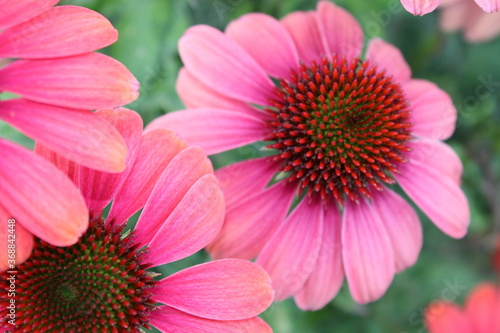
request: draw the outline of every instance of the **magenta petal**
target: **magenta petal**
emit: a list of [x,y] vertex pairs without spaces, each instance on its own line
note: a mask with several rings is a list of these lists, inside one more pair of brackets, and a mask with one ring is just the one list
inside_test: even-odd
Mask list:
[[214,332],[221,333],[272,333],[272,329],[261,319],[257,317],[241,320],[227,320],[221,321],[208,319],[195,316],[186,313],[167,306],[163,306],[150,314],[148,318],[153,326],[157,328],[164,333],[210,333]]
[[500,0],[474,0],[483,10],[489,13],[498,12],[500,9]]
[[124,171],[127,151],[124,141],[116,129],[103,119],[90,111],[64,108],[43,104],[22,99],[12,99],[5,101],[0,101],[0,118],[43,145],[66,158],[85,166],[104,171],[115,172]]
[[290,215],[269,240],[257,259],[256,263],[262,266],[270,275],[276,293],[275,297],[275,301],[279,301],[287,298],[293,295],[300,290],[311,274],[316,264],[322,243],[323,224],[324,214],[324,207],[322,201],[317,201],[310,202],[309,198],[305,197],[299,204]]
[[219,320],[239,320],[249,318],[259,314],[269,307],[273,299],[273,294],[270,278],[262,268],[255,264],[244,260],[236,259],[225,259],[202,264],[185,269],[162,280],[155,288],[153,298],[157,301],[187,313],[204,318]]
[[[15,220],[12,215],[8,213],[2,205],[0,205],[0,247],[3,251],[0,251],[0,273],[9,269],[13,269],[15,265],[20,265],[28,259],[32,251],[34,242],[34,238],[32,234],[22,226],[22,224]],[[15,253],[8,253],[9,245],[15,245]],[[13,224],[7,223],[13,220]]]
[[179,42],[179,53],[186,67],[199,80],[206,85],[214,88],[220,93],[242,101],[263,105],[269,105],[269,99],[274,97],[273,91],[274,85],[264,71],[248,53],[226,35],[212,27],[198,25],[187,30]]
[[265,139],[269,134],[269,130],[266,126],[263,120],[245,114],[232,111],[217,109],[199,108],[169,113],[156,119],[148,125],[147,131],[158,128],[171,129],[190,144],[202,147],[208,155],[211,155],[246,145]]
[[295,188],[291,185],[280,182],[261,192],[258,192],[251,196],[247,196],[246,200],[242,201],[238,204],[227,208],[224,224],[218,236],[207,248],[207,250],[213,258],[226,258],[231,257],[245,259],[254,259],[262,249],[278,227],[284,220],[289,210],[295,193]]
[[455,124],[457,119],[457,112],[449,95],[439,88],[433,83],[423,80],[411,80],[403,85],[403,90],[410,103],[409,109],[412,111],[411,120],[413,123],[411,130],[417,136],[435,139],[444,140],[448,138],[452,135],[455,128]]
[[280,22],[270,16],[259,13],[251,13],[242,16],[228,25],[226,29],[226,34],[234,40],[253,57],[254,60],[270,75],[279,78],[288,78],[290,74],[291,70],[297,70],[299,66],[298,54],[293,41],[290,35]]
[[138,97],[138,83],[134,76],[119,62],[107,56],[97,53],[90,53],[85,55],[53,59],[35,60],[16,60],[0,70],[0,90],[5,90],[13,93],[22,95],[26,98],[38,102],[79,109],[89,109],[110,108],[130,103]]
[[82,7],[72,6],[60,6],[49,9],[42,15],[3,31],[0,35],[0,57],[9,58],[51,58],[69,56],[91,52],[109,45],[117,40],[118,33],[104,16],[94,11]]
[[409,12],[415,15],[424,15],[431,12],[436,9],[439,4],[440,4],[442,0],[401,0],[401,2],[404,8]]
[[326,50],[320,33],[318,28],[317,19],[317,14],[311,11],[307,12],[301,12],[297,11],[287,15],[280,21],[288,31],[295,43],[299,56],[300,60],[308,62],[314,60],[319,61],[325,56],[327,56],[327,50]]
[[395,271],[395,261],[393,248],[391,241],[379,214],[377,214],[377,208],[364,201],[359,204],[355,203],[350,200],[346,200],[342,224],[342,229],[343,259],[346,276],[351,294],[354,300],[359,303],[367,303],[379,299],[385,292],[392,281]]
[[65,158],[44,146],[38,142],[36,142],[34,151],[39,155],[43,157],[54,165],[71,179],[73,183],[77,186],[80,184],[79,180],[79,176],[80,170],[79,165]]
[[42,13],[50,8],[59,2],[59,0],[0,0],[0,8],[2,9],[0,12],[0,30],[4,30],[11,26],[15,25],[30,19]]
[[48,243],[58,246],[66,246],[73,245],[87,228],[88,224],[88,210],[79,192],[69,178],[43,158],[28,150],[7,141],[0,139],[0,150],[2,154],[0,161],[0,193],[2,193],[0,204],[8,210],[27,230]]
[[411,70],[399,49],[379,38],[375,38],[370,41],[367,52],[366,58],[374,65],[376,65],[379,71],[385,71],[386,75],[390,75],[399,82],[405,82],[411,79]]
[[342,260],[341,227],[341,216],[337,208],[332,205],[325,210],[323,236],[320,250],[316,264],[312,273],[300,291],[294,297],[296,303],[300,309],[305,310],[313,311],[321,309],[332,300],[341,288],[344,278],[344,272]]

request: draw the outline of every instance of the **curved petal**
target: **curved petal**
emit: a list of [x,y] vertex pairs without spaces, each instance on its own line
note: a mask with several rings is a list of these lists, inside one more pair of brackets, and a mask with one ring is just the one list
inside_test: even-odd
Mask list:
[[227,208],[224,224],[219,234],[211,244],[206,249],[214,259],[231,257],[245,259],[254,259],[262,249],[278,227],[284,220],[288,212],[295,194],[295,188],[288,184],[284,184],[280,182],[261,192],[257,192],[252,195],[247,197],[246,200]]
[[80,182],[79,181],[79,176],[80,170],[79,165],[65,158],[44,146],[38,142],[36,142],[34,152],[43,157],[54,165],[71,179],[76,186],[79,186]]
[[430,333],[441,333],[445,332],[462,333],[468,333],[475,332],[472,327],[470,322],[463,312],[454,304],[441,301],[436,301],[427,308],[424,315],[425,324]]
[[0,139],[0,148],[2,155],[0,162],[0,204],[4,207],[30,232],[45,241],[56,246],[67,246],[75,244],[88,227],[88,211],[84,201],[77,189],[68,177],[43,158],[34,153],[7,141]]
[[269,75],[279,78],[287,79],[290,75],[291,70],[298,70],[299,66],[298,54],[293,41],[291,37],[282,24],[272,17],[261,13],[251,13],[242,16],[228,25],[226,29],[226,34],[239,44]]
[[104,16],[92,10],[76,6],[60,6],[49,9],[44,14],[5,30],[0,33],[0,57],[11,58],[52,58],[69,56],[91,52],[109,45],[116,41],[118,37],[118,33]]
[[448,94],[439,88],[433,83],[423,80],[411,80],[402,85],[405,94],[409,101],[409,108],[412,112],[411,119],[413,123],[411,130],[415,135],[422,137],[426,137],[434,139],[444,140],[448,138],[452,135],[455,128],[455,124],[457,119],[457,111],[451,99]]
[[0,12],[0,30],[6,29],[16,24],[23,22],[41,14],[59,2],[59,0],[25,0],[21,1],[17,0],[0,0],[0,8],[3,8]]
[[395,260],[393,246],[381,218],[376,212],[377,208],[363,200],[359,205],[347,199],[344,211],[342,225],[342,233],[343,259],[344,267],[350,291],[354,300],[359,303],[367,303],[379,299],[385,292],[392,281],[395,271]]
[[[8,213],[2,205],[0,205],[0,247],[3,251],[0,251],[0,273],[7,270],[16,268],[14,267],[23,263],[29,258],[33,248],[34,240],[33,235],[14,219],[12,215]],[[9,245],[15,246],[14,253],[9,253]]]
[[500,289],[491,283],[484,283],[475,288],[471,294],[468,297],[465,307],[465,311],[470,319],[474,328],[474,333],[490,333],[500,331],[500,319],[498,315],[500,312]]
[[171,129],[190,144],[202,147],[209,155],[215,154],[259,141],[264,139],[270,134],[263,120],[241,113],[226,110],[202,108],[204,109],[191,109],[169,113],[156,119],[148,125],[147,131],[160,128]]
[[317,15],[314,11],[302,12],[298,11],[290,14],[281,19],[281,22],[288,32],[294,41],[301,61],[309,62],[313,60],[318,61],[328,55],[327,51],[324,46],[321,34],[320,34],[317,22]]
[[22,95],[28,99],[43,103],[81,109],[89,109],[110,108],[130,103],[138,97],[138,91],[139,83],[126,67],[119,62],[107,56],[97,53],[91,53],[80,56],[39,60],[16,60],[0,70],[0,90],[5,90],[13,93]]
[[63,108],[22,99],[13,99],[0,102],[0,118],[61,156],[87,167],[109,172],[119,172],[124,170],[127,151],[124,141],[116,129],[103,119],[90,111],[74,109]]
[[352,59],[360,56],[364,44],[363,33],[361,27],[354,17],[349,12],[329,1],[319,1],[317,8],[317,20],[318,28],[320,33],[328,55],[336,55],[339,59],[343,58]]
[[406,10],[414,15],[419,15],[421,16],[431,12],[436,9],[439,4],[440,4],[442,0],[401,0],[401,2],[403,6]]
[[255,264],[244,260],[234,259],[226,259],[193,266],[183,270],[162,280],[155,286],[154,299],[169,306],[193,315],[205,318],[219,320],[239,320],[248,318],[258,315],[271,305],[273,298],[270,278],[262,268]]
[[206,333],[210,332],[225,333],[272,333],[272,329],[261,319],[257,317],[241,320],[218,321],[194,316],[167,306],[163,306],[150,314],[148,318],[153,326],[157,328],[164,333]]
[[325,211],[323,233],[323,238],[317,262],[312,273],[300,291],[295,295],[294,299],[299,308],[303,310],[315,311],[321,309],[333,299],[342,286],[344,278],[344,272],[342,260],[341,229],[341,216],[335,205],[329,205]]
[[410,68],[399,49],[379,38],[373,38],[370,42],[368,46],[366,58],[373,64],[377,65],[378,71],[385,71],[386,74],[391,76],[399,82],[404,82],[410,80],[412,74]]
[[496,12],[500,10],[500,0],[474,0],[483,10],[489,13],[491,13]]
[[490,40],[494,38],[500,34],[500,12],[495,12],[490,14],[482,12],[479,8],[478,10],[480,11],[474,19],[469,18],[471,13],[467,12],[468,21],[467,19],[464,29],[465,29],[465,39],[469,42],[484,42]]
[[275,297],[275,301],[283,300],[293,295],[300,290],[310,276],[315,267],[319,256],[319,252],[322,245],[322,239],[324,219],[324,207],[321,200],[308,200],[311,198],[305,197],[293,211],[284,223],[280,226],[269,240],[257,258],[256,263],[262,266],[271,276],[273,287],[276,293]]
[[236,99],[261,105],[269,105],[269,99],[274,97],[274,85],[264,71],[247,52],[232,40],[221,32],[212,27],[199,25],[188,29],[179,42],[179,52],[185,66],[199,80],[206,85],[212,87],[220,93]]

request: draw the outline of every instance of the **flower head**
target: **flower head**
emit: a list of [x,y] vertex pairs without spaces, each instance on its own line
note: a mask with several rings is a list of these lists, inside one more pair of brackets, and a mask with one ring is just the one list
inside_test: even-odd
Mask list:
[[[409,12],[415,15],[424,15],[433,11],[443,2],[453,3],[452,2],[458,3],[462,1],[464,2],[468,2],[472,5],[472,0],[408,0],[401,0],[403,7]],[[498,12],[500,9],[500,0],[474,0],[475,4],[474,5],[478,6],[484,11],[488,13]]]
[[[54,6],[58,0],[34,0],[12,1],[0,0],[0,93],[10,93],[7,100],[1,96],[0,107],[0,121],[5,121],[28,136],[68,159],[89,167],[108,172],[119,172],[124,169],[127,150],[123,139],[113,127],[90,110],[125,105],[138,97],[138,82],[130,72],[119,62],[105,55],[93,52],[116,41],[118,34],[109,21],[100,14],[85,8],[74,6]],[[85,230],[88,223],[88,212],[79,193],[69,180],[52,165],[30,151],[0,138],[0,191],[3,195],[0,199],[0,241],[2,248],[6,248],[6,222],[11,218],[18,220],[16,227],[18,252],[17,263],[24,261],[29,255],[33,242],[33,234],[54,245],[65,246],[74,244]],[[2,253],[0,271],[8,267]]]
[[363,36],[361,28],[350,14],[328,1],[320,1],[316,11],[290,13],[280,21],[263,14],[248,14],[231,23],[224,33],[207,26],[196,26],[189,29],[179,42],[180,54],[185,66],[179,74],[177,89],[188,110],[168,114],[150,124],[148,129],[171,128],[189,142],[202,146],[210,155],[263,140],[275,155],[232,164],[215,172],[223,187],[227,208],[225,223],[220,234],[207,249],[215,257],[255,258],[270,273],[278,301],[294,295],[296,302],[303,309],[320,309],[335,296],[346,276],[354,300],[363,303],[380,298],[390,284],[394,275],[415,263],[422,244],[422,230],[417,214],[407,202],[389,187],[396,182],[437,226],[452,237],[464,237],[470,220],[467,201],[459,185],[462,167],[456,153],[441,141],[452,135],[457,114],[448,95],[430,82],[411,78],[411,71],[398,49],[379,39],[370,41],[366,56],[362,59]]
[[[16,268],[16,310],[15,326],[8,322],[10,298],[5,292],[0,298],[0,312],[5,319],[1,324],[12,332],[140,332],[142,327],[154,326],[164,332],[270,332],[270,328],[256,316],[270,305],[273,296],[269,276],[255,264],[237,259],[220,260],[191,267],[169,276],[158,278],[151,268],[184,258],[203,248],[216,236],[223,222],[224,200],[208,159],[200,148],[189,146],[169,131],[158,130],[142,135],[142,123],[137,113],[123,109],[97,111],[115,125],[125,139],[130,152],[126,170],[119,174],[101,172],[70,162],[42,146],[37,147],[38,152],[64,170],[81,189],[90,210],[89,228],[76,244],[70,247],[58,247],[37,239],[32,257]],[[142,208],[137,225],[131,232],[125,229],[127,220]],[[0,276],[1,288],[8,286],[11,272]],[[108,216],[103,218],[103,209],[112,201]]]

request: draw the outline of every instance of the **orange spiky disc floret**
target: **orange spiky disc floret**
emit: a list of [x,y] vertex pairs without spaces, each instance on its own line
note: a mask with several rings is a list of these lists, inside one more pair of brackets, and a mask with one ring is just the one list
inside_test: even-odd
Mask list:
[[346,197],[357,201],[362,194],[370,199],[370,190],[382,190],[382,183],[390,184],[395,183],[390,173],[397,172],[397,165],[406,161],[402,153],[410,150],[404,143],[412,137],[410,132],[411,124],[407,101],[400,86],[389,76],[382,72],[377,72],[377,68],[357,59],[351,61],[324,58],[321,63],[313,62],[310,67],[302,64],[298,73],[293,71],[290,80],[280,80],[280,87],[276,89],[277,99],[272,101],[273,108],[267,109],[271,117],[268,123],[272,133],[267,140],[275,142],[267,147],[278,149],[279,155],[275,158],[284,160],[282,170],[289,173],[289,181],[298,181],[302,190],[307,189],[309,195],[319,194],[325,200],[333,196],[341,205]]
[[[145,270],[151,265],[142,263],[144,251],[139,244],[134,244],[132,234],[123,236],[124,226],[103,225],[102,218],[90,219],[90,225],[86,233],[80,239],[78,243],[70,247],[57,247],[37,239],[32,256],[23,264],[16,267],[16,289],[15,293],[16,315],[16,327],[4,321],[0,325],[13,332],[141,332],[140,327],[148,327],[147,318],[154,305],[150,288],[155,285],[152,275]],[[0,299],[1,316],[6,319],[6,308],[10,301],[7,293],[3,293]],[[4,288],[10,283],[7,279],[11,274],[4,273],[0,275],[0,287]]]

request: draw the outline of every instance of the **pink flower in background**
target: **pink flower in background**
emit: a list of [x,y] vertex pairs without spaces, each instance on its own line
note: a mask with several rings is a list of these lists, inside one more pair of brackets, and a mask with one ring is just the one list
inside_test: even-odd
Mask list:
[[465,39],[470,42],[482,42],[490,40],[496,37],[500,34],[500,12],[489,14],[483,11],[471,1],[467,0],[445,0],[440,8],[441,12],[440,23],[443,30],[448,32],[463,31]]
[[[188,268],[172,275],[153,280],[158,274],[149,269],[184,258],[203,248],[217,235],[223,223],[224,211],[224,200],[210,162],[201,148],[189,146],[170,131],[156,130],[143,135],[141,117],[133,111],[123,109],[119,110],[101,110],[97,113],[114,125],[123,136],[129,149],[128,166],[124,172],[117,174],[101,172],[71,162],[37,143],[36,150],[68,175],[82,191],[91,213],[88,230],[74,246],[61,248],[37,240],[32,256],[23,264],[16,267],[18,283],[16,293],[16,327],[12,332],[139,332],[142,327],[154,326],[162,332],[181,333],[258,333],[271,332],[270,327],[257,316],[271,304],[273,296],[269,277],[263,269],[252,263],[238,259],[229,259],[206,263]],[[128,218],[143,209],[132,233],[124,232]],[[3,293],[0,300],[0,313],[5,319],[10,299]],[[102,217],[103,209],[112,201],[107,219]],[[0,279],[2,289],[9,283],[6,279],[9,275],[5,273]],[[2,326],[13,329],[11,325],[4,321]]]
[[498,12],[500,9],[500,0],[401,0],[403,7],[409,12],[415,15],[424,15],[433,11],[442,3],[449,2],[459,2],[461,1],[470,3],[471,5],[478,6],[485,12],[489,13]]
[[148,129],[171,128],[190,143],[201,146],[211,155],[264,140],[274,155],[236,163],[217,171],[226,200],[226,218],[221,233],[207,249],[214,258],[255,258],[270,273],[278,301],[294,295],[299,308],[311,310],[321,308],[335,296],[346,276],[353,299],[363,304],[377,299],[384,294],[395,274],[415,264],[422,244],[421,225],[413,207],[386,185],[397,183],[442,231],[455,238],[464,237],[469,223],[469,210],[466,198],[460,188],[461,162],[452,149],[441,142],[454,132],[456,111],[449,96],[431,82],[411,78],[411,71],[399,51],[393,46],[379,39],[370,41],[365,61],[359,59],[363,45],[363,34],[359,25],[349,13],[330,2],[320,1],[316,11],[291,13],[280,21],[263,14],[248,14],[231,23],[224,33],[206,25],[189,28],[178,44],[185,67],[180,72],[176,89],[189,110],[168,114],[152,122]]
[[[120,172],[125,168],[126,146],[118,132],[109,123],[89,110],[120,106],[135,100],[138,95],[138,82],[130,72],[119,62],[107,56],[92,52],[116,41],[118,34],[109,21],[100,14],[85,8],[73,6],[54,6],[58,0],[0,0],[0,92],[8,92],[18,97],[0,101],[0,121],[5,121],[28,136],[68,159],[89,167],[110,172]],[[65,246],[74,244],[87,227],[88,213],[82,198],[74,185],[52,165],[26,149],[0,138],[0,246],[7,248],[7,220],[12,217],[16,218],[17,248],[17,265],[29,256],[33,242],[33,234],[54,245]],[[6,251],[1,251],[0,271],[7,268]]]
[[455,304],[441,301],[433,303],[426,309],[425,316],[425,322],[429,333],[495,333],[500,332],[500,288],[490,283],[485,283],[476,287],[468,297],[464,309],[458,308]]

